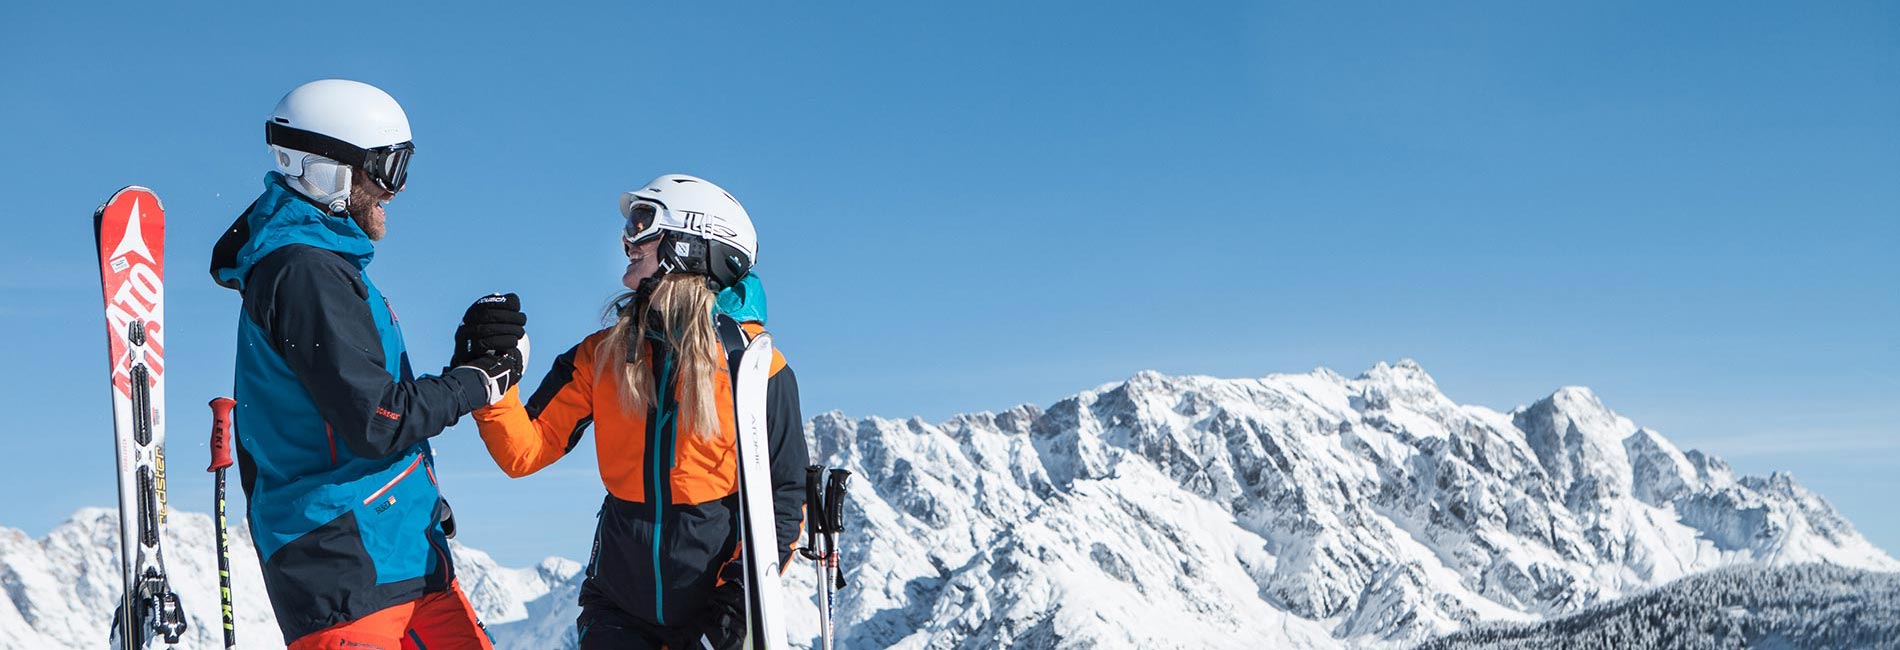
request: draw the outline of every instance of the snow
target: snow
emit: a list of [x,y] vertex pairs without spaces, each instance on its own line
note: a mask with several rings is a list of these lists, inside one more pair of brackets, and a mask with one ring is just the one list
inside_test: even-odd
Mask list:
[[[1275,647],[1397,646],[1483,621],[1526,621],[1569,611],[1719,566],[1820,560],[1869,568],[1900,569],[1822,502],[1787,480],[1731,479],[1721,461],[1678,450],[1660,435],[1616,414],[1588,389],[1569,387],[1511,413],[1455,404],[1417,363],[1400,361],[1349,379],[1328,370],[1236,380],[1146,373],[1075,395],[1040,412],[1024,408],[1005,429],[996,415],[959,416],[939,425],[828,414],[811,423],[812,447],[826,464],[865,468],[876,487],[852,497],[872,521],[847,548],[848,564],[896,570],[889,576],[857,570],[858,589],[841,596],[844,648],[1133,647]],[[874,478],[881,470],[899,467],[935,479]],[[1769,508],[1779,519],[1751,514]]]
[[[117,509],[84,508],[37,541],[14,529],[0,529],[0,650],[90,650],[105,647],[112,617],[122,591],[117,552]],[[571,638],[580,564],[554,557],[530,569],[509,569],[497,566],[483,553],[455,544],[458,578],[492,634],[508,648],[559,648],[563,634]],[[173,510],[169,513],[164,547],[166,567],[188,617],[187,633],[179,648],[222,648],[221,602],[217,577],[215,530],[210,515]],[[238,648],[245,650],[282,650],[285,646],[263,587],[259,565],[247,530],[239,521],[232,521],[230,556]]]
[[[1891,572],[1900,567],[1820,498],[1787,476],[1738,477],[1718,458],[1678,449],[1663,436],[1613,412],[1586,388],[1568,387],[1508,413],[1454,403],[1418,364],[1400,360],[1349,379],[1328,369],[1239,380],[1141,373],[1052,404],[957,416],[941,423],[821,414],[807,425],[815,460],[855,471],[842,542],[848,588],[839,595],[835,614],[841,649],[1398,647],[1484,622],[1540,620],[1724,566],[1819,562]],[[0,528],[0,648],[98,648],[118,590],[114,512],[88,508],[41,540]],[[478,549],[456,545],[458,576],[503,648],[571,648],[581,565],[558,557],[524,569],[498,566]],[[192,621],[193,647],[211,647],[217,609],[208,517],[174,512],[169,561]],[[241,648],[280,648],[247,539],[234,537]],[[785,575],[794,646],[808,649],[817,633],[813,567],[801,559]]]

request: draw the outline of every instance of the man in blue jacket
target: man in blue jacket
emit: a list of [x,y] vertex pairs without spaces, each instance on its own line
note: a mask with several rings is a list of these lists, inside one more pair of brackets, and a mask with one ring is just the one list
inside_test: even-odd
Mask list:
[[376,87],[334,78],[303,84],[284,97],[265,126],[278,171],[266,175],[264,192],[217,242],[210,271],[217,283],[242,293],[235,382],[237,447],[250,524],[272,606],[290,650],[367,649],[491,650],[491,644],[455,581],[447,538],[453,522],[435,484],[432,453],[427,441],[463,415],[498,400],[519,377],[525,359],[518,346],[526,320],[513,295],[486,297],[471,308],[458,332],[452,367],[439,376],[414,377],[395,314],[365,272],[384,229],[384,204],[403,188],[412,145],[407,117],[394,99]]

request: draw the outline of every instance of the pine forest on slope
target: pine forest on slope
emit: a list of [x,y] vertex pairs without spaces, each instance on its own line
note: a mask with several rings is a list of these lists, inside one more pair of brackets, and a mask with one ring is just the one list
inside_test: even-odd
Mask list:
[[1416,650],[1536,650],[1558,647],[1586,650],[1640,649],[1719,650],[1750,648],[1852,648],[1866,650],[1894,650],[1900,647],[1900,574],[1872,572],[1822,564],[1805,564],[1781,567],[1743,566],[1725,567],[1677,581],[1649,592],[1599,605],[1549,621],[1532,624],[1484,624],[1420,645]]

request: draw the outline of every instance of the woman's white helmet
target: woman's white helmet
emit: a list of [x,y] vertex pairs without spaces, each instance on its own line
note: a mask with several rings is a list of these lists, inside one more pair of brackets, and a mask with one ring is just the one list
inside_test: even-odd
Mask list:
[[650,181],[640,189],[624,193],[619,203],[625,221],[622,241],[629,247],[660,237],[659,261],[662,273],[682,272],[706,275],[720,288],[733,286],[748,273],[757,259],[756,231],[744,207],[729,193],[711,182],[690,175],[668,174]]
[[281,99],[266,122],[266,135],[277,169],[291,180],[292,187],[334,212],[343,212],[349,195],[352,169],[361,167],[371,178],[391,191],[399,191],[405,181],[408,157],[414,150],[409,122],[403,109],[389,94],[369,84],[345,79],[323,79],[299,85]]

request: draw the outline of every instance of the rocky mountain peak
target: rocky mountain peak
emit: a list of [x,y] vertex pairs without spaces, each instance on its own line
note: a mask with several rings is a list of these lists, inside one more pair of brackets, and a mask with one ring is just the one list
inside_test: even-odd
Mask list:
[[[1587,389],[1569,387],[1509,413],[1454,403],[1417,363],[1378,364],[1352,380],[1326,369],[1240,380],[1144,373],[1040,407],[956,416],[940,423],[821,413],[806,426],[815,462],[856,471],[842,541],[850,588],[839,596],[835,617],[843,648],[940,649],[1138,647],[1149,648],[1396,647],[1482,622],[1540,620],[1726,565],[1819,563],[1893,571],[1900,563],[1862,538],[1847,520],[1789,475],[1740,476],[1708,453],[1678,450],[1664,435],[1619,416]],[[92,647],[117,595],[115,510],[87,509],[40,541],[0,528],[0,650]],[[571,648],[580,565],[557,557],[527,568],[500,567],[480,551],[457,545],[457,572],[503,647]],[[184,600],[206,622],[215,615],[208,517],[173,513],[173,570],[186,577]],[[813,572],[801,561],[785,573],[794,647],[808,647],[816,632]],[[265,603],[249,547],[232,552],[243,602]],[[269,630],[268,620],[240,619],[243,628]]]

